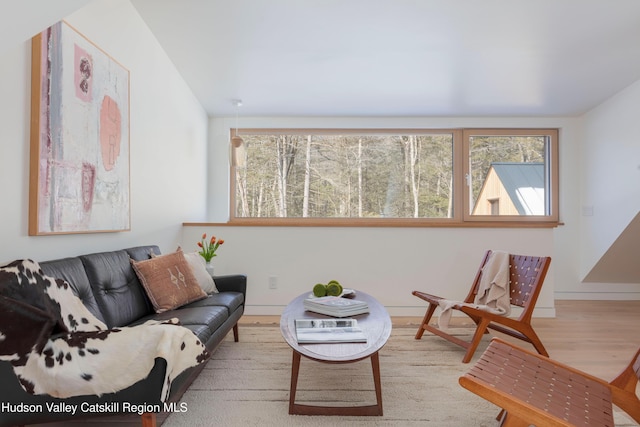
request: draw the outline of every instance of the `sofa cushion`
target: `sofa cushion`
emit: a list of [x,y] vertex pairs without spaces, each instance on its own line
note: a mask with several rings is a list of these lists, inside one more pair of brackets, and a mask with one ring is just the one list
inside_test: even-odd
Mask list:
[[196,252],[183,253],[184,254],[198,282],[198,283],[205,293],[209,294],[218,293],[218,291],[213,278],[206,269],[206,262],[200,254]]
[[123,250],[109,252],[97,253],[80,256],[90,283],[97,303],[106,324],[110,328],[125,326],[139,318],[152,312],[152,308],[144,290],[130,263],[130,258],[127,252]]
[[239,292],[223,292],[211,295],[206,298],[192,303],[184,307],[209,307],[216,306],[225,307],[230,315],[242,305],[244,301],[244,295]]
[[192,331],[196,337],[202,341],[205,345],[212,335],[213,333],[211,329],[207,325],[201,324],[190,324],[186,325],[180,325]]
[[202,342],[206,343],[214,332],[223,325],[229,316],[226,308],[222,306],[212,307],[195,307],[188,306],[184,307],[146,316],[135,322],[135,324],[139,324],[149,320],[166,321],[173,318],[177,318],[181,326],[183,326],[193,331]]
[[148,260],[138,261],[131,260],[134,269],[155,309],[156,313],[160,313],[177,308],[189,303],[206,297],[206,293],[201,289],[182,251],[179,250],[169,254],[157,256]]
[[41,262],[40,266],[45,275],[58,279],[62,279],[69,283],[73,292],[82,302],[92,314],[104,323],[107,323],[102,314],[93,293],[81,259],[77,257],[67,258],[50,261]]

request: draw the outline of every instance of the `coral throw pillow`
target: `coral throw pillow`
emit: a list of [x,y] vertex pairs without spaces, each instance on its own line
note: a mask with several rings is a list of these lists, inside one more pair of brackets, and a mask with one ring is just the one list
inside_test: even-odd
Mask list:
[[207,294],[203,291],[194,275],[190,266],[181,250],[169,254],[157,256],[148,260],[138,261],[131,260],[134,269],[157,313],[164,312],[207,297]]

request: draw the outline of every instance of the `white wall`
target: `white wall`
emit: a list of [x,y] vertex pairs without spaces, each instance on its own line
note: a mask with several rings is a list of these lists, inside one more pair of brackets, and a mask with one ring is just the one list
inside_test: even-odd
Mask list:
[[[130,139],[131,232],[31,237],[27,235],[28,202],[30,101],[30,41],[19,35],[11,46],[5,46],[0,53],[0,182],[4,191],[0,219],[0,262],[26,257],[42,260],[150,243],[159,244],[163,251],[171,250],[180,242],[182,233],[181,223],[187,218],[204,219],[206,208],[207,116],[150,31],[128,0],[95,0],[66,18],[71,25],[130,70]],[[10,6],[1,5],[3,16],[12,16],[13,10],[29,8],[29,2],[12,2]],[[49,7],[45,12],[57,17],[58,11]],[[72,2],[60,2],[64,12]],[[15,17],[30,15],[16,12]]]
[[[345,287],[363,291],[373,295],[384,304],[391,315],[423,316],[425,305],[410,293],[414,290],[423,290],[455,299],[464,299],[484,252],[490,247],[534,255],[546,255],[552,252],[552,230],[474,229],[421,228],[417,229],[385,228],[260,227],[194,226],[185,228],[183,247],[195,249],[195,245],[203,231],[226,240],[214,260],[216,274],[244,273],[248,275],[247,314],[281,314],[283,308],[295,296],[310,291],[315,283],[337,279]],[[554,278],[553,263],[534,315],[542,317],[553,317],[555,313],[553,296]],[[277,281],[277,289],[269,289],[269,279],[273,275]]]
[[[571,118],[263,118],[239,117],[239,127],[346,127],[379,128],[514,127],[556,127],[561,129],[560,159],[561,219],[565,225],[552,229],[418,228],[235,227],[231,226],[185,227],[184,248],[193,248],[202,232],[213,233],[226,241],[215,261],[220,274],[238,272],[246,273],[249,279],[248,314],[276,314],[295,295],[310,289],[317,281],[327,281],[334,278],[349,286],[359,288],[375,295],[396,315],[420,315],[424,305],[410,293],[415,289],[430,290],[448,297],[464,298],[484,251],[491,248],[526,254],[551,256],[553,260],[536,312],[537,316],[554,316],[554,290],[578,285],[579,199],[579,169],[577,161],[581,120]],[[213,184],[210,190],[209,221],[222,223],[227,221],[229,212],[228,199],[229,184],[228,155],[229,127],[235,127],[235,118],[215,118],[210,120],[210,137]],[[273,275],[278,278],[278,290],[268,289],[268,278]]]
[[[640,210],[640,142],[637,125],[640,114],[640,81],[638,81],[583,116],[584,126],[584,133],[581,143],[581,205],[593,211],[593,216],[581,216],[581,237],[579,273],[581,279],[585,276]],[[578,288],[567,288],[567,293],[589,290],[606,289],[612,298],[623,298],[636,295],[640,292],[640,284],[602,284],[584,283]]]
[[3,20],[3,24],[0,28],[0,56],[4,54],[7,50],[14,49],[17,43],[29,40],[33,35],[64,18],[89,3],[94,0],[57,0],[53,2],[49,0],[32,0],[17,2],[7,0],[3,0],[0,4],[0,11],[2,11]]
[[583,205],[593,207],[593,216],[583,218],[583,232],[590,237],[585,240],[583,247],[583,263],[580,271],[584,276],[631,220],[640,210],[640,142],[637,121],[640,116],[640,80],[585,115],[584,159],[583,180]]

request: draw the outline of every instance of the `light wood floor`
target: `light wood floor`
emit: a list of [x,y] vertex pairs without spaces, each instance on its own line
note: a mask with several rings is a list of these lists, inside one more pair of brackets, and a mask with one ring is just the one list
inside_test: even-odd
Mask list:
[[[608,381],[617,375],[635,353],[640,346],[640,301],[556,301],[556,317],[548,319],[537,318],[532,321],[534,328],[540,337],[551,357],[565,363]],[[139,417],[129,417],[123,418],[106,417],[92,422],[73,422],[42,424],[41,427],[61,427],[67,425],[93,427],[103,427],[109,425],[115,425],[119,427],[140,426]],[[242,325],[279,325],[279,316],[244,316],[240,321],[240,339],[242,339]],[[422,318],[416,317],[392,317],[393,327],[417,328]],[[471,322],[463,318],[453,317],[450,327],[473,326]],[[513,338],[491,331],[491,333],[526,347],[534,348],[528,344]],[[460,358],[464,353],[460,347]]]
[[[562,301],[556,301],[556,318],[533,318],[532,324],[551,357],[557,360],[607,380],[614,378],[628,362],[640,346],[640,301]],[[244,316],[239,324],[268,324],[279,325],[279,316]],[[417,329],[422,319],[418,317],[392,317],[393,327],[405,327]],[[472,327],[473,323],[465,317],[453,317],[449,326]],[[517,339],[490,330],[491,334],[533,350],[533,346]],[[462,358],[464,351],[460,348]]]

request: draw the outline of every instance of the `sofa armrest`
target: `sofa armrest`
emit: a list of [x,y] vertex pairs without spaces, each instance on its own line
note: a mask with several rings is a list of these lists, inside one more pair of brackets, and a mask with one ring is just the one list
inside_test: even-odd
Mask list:
[[235,275],[230,275],[214,276],[214,280],[217,288],[220,292],[224,292],[233,291],[242,293],[246,298],[246,285],[247,279],[246,275],[234,274]]

